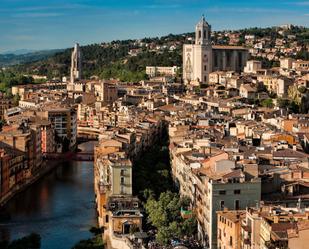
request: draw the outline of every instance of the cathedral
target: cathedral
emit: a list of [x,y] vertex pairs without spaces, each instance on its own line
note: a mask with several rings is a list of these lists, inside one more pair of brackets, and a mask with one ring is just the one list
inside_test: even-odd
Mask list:
[[234,71],[240,73],[244,68],[249,56],[248,50],[246,48],[239,46],[213,46],[211,40],[211,27],[205,20],[204,15],[196,26],[195,33],[195,44],[185,44],[183,48],[183,79],[185,84],[195,85],[199,85],[203,83],[208,83],[210,73],[216,71]]

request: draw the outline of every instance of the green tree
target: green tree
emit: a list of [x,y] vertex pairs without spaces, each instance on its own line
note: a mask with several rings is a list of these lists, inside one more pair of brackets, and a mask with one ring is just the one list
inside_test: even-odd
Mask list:
[[273,100],[269,98],[270,99],[266,99],[261,102],[261,104],[263,107],[272,108],[273,106]]
[[289,99],[279,98],[277,100],[277,104],[279,108],[287,108],[289,105]]
[[148,222],[159,230],[156,238],[158,242],[162,244],[167,245],[172,238],[177,238],[179,239],[185,236],[193,236],[196,231],[196,224],[195,217],[188,219],[183,219],[180,212],[182,207],[187,208],[190,202],[189,198],[180,198],[178,194],[168,191],[161,193],[161,194],[157,201],[151,195],[148,199],[145,205],[145,208],[148,215]]
[[288,107],[290,112],[293,113],[299,113],[300,108],[299,104],[298,104],[294,101],[292,101],[290,102]]
[[303,94],[307,91],[307,88],[303,86],[302,86],[298,88],[298,91]]
[[71,248],[73,249],[100,249],[104,248],[104,246],[101,234],[90,239],[84,240],[79,241],[76,245]]

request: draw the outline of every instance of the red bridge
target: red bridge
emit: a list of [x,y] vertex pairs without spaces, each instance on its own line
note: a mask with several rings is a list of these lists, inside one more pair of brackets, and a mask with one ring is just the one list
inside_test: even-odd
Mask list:
[[94,153],[92,152],[68,152],[64,153],[46,153],[44,154],[44,158],[51,160],[59,160],[78,161],[94,161]]

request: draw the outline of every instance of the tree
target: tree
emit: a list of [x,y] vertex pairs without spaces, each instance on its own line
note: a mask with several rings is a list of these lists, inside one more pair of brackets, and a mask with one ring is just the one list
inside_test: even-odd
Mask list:
[[307,50],[303,49],[302,50],[298,52],[295,58],[298,59],[305,60],[309,60],[309,52]]
[[28,236],[23,237],[23,238],[12,241],[10,244],[8,242],[4,242],[0,243],[1,249],[40,249],[41,247],[41,238],[39,234],[33,233]]
[[301,95],[298,88],[296,87],[298,86],[293,85],[289,87],[288,92],[288,96],[292,102],[294,102],[298,105],[300,104],[301,100]]
[[17,94],[13,96],[13,104],[16,106],[19,104],[20,98],[19,94]]
[[273,101],[270,97],[269,99],[266,99],[261,102],[261,104],[263,107],[272,108],[273,106]]
[[101,234],[90,239],[84,240],[79,241],[76,245],[71,248],[73,249],[100,249],[104,248],[103,242]]
[[277,100],[277,104],[279,108],[287,108],[289,105],[289,99],[279,98]]
[[307,91],[307,88],[303,86],[302,86],[298,88],[298,91],[303,94]]
[[260,92],[258,93],[263,92],[267,92],[267,87],[261,82],[260,81],[257,85],[257,92]]
[[148,222],[158,229],[157,237],[156,238],[158,242],[166,246],[172,238],[180,239],[185,236],[193,236],[196,231],[196,222],[195,217],[188,219],[182,218],[180,212],[182,207],[187,208],[190,202],[189,198],[180,198],[178,194],[168,191],[161,193],[161,194],[158,200],[155,200],[151,195],[148,199],[145,206],[146,211],[148,215]]
[[291,101],[288,107],[291,112],[294,113],[299,113],[299,108],[300,110],[299,104],[294,101]]

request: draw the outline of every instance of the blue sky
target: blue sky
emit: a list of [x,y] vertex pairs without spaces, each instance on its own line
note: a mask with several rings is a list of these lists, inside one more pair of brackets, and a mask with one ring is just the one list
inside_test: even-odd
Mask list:
[[243,28],[256,26],[261,27],[290,23],[300,25],[309,26],[309,1],[295,0],[187,0],[66,0],[0,0],[0,52],[19,49],[35,49],[33,50],[56,48],[63,48],[72,46],[75,41],[83,44],[87,44],[118,39],[137,38],[159,36],[171,33],[180,33],[193,31],[195,24],[204,12],[207,20],[212,26],[214,30]]

